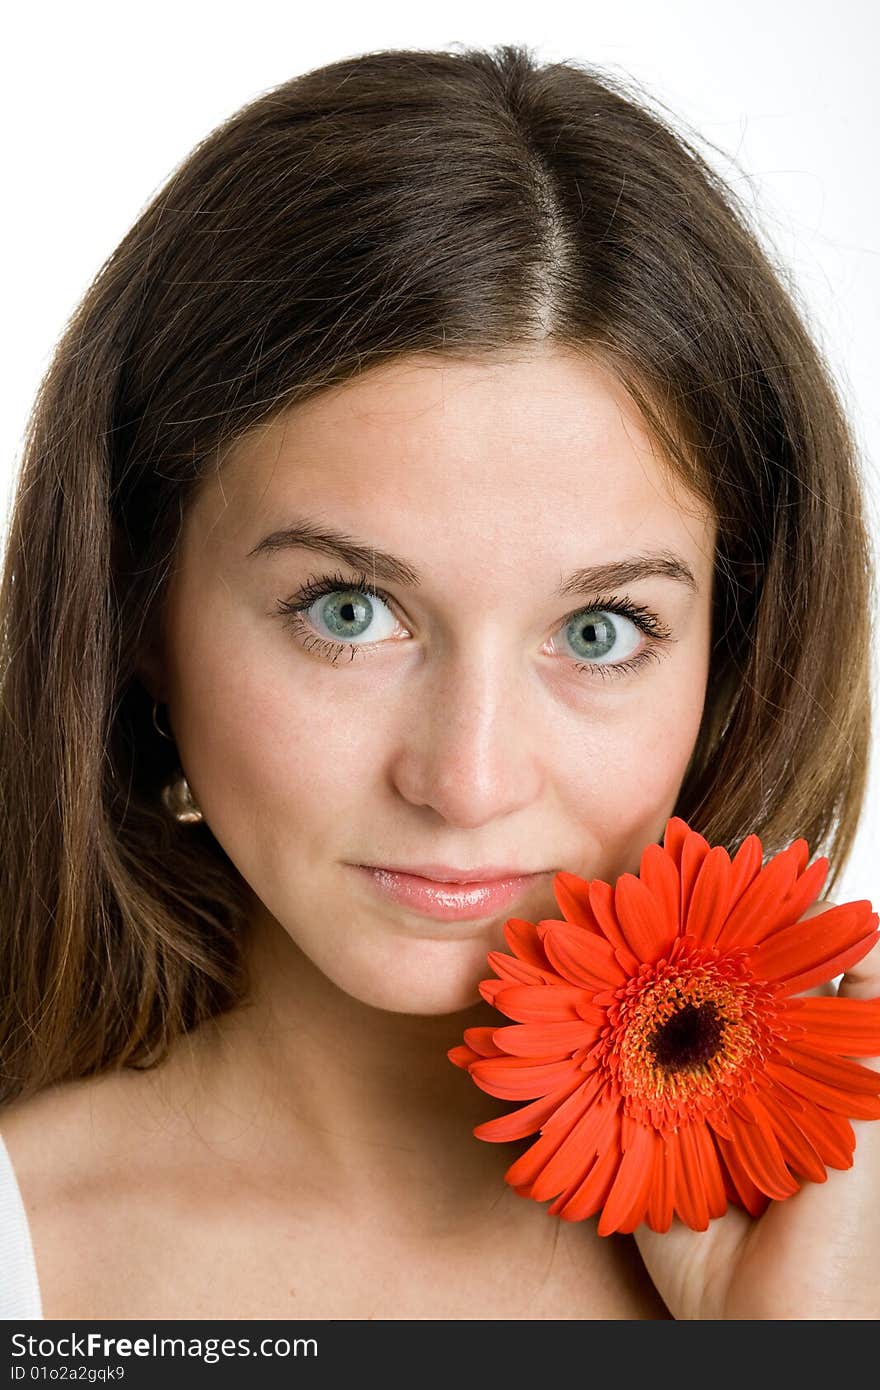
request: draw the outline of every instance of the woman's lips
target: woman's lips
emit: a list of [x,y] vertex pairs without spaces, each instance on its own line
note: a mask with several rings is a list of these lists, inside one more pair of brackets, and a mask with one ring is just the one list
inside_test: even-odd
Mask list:
[[494,915],[517,898],[543,875],[535,874],[470,884],[439,882],[416,875],[357,865],[357,871],[368,878],[382,895],[424,915],[443,920],[471,920]]

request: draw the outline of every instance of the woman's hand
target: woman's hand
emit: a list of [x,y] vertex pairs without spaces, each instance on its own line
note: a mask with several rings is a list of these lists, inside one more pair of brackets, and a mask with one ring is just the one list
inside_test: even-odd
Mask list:
[[[880,1121],[851,1120],[856,1142],[851,1170],[829,1169],[825,1183],[806,1182],[795,1195],[772,1203],[758,1220],[731,1205],[725,1215],[712,1221],[705,1232],[693,1231],[675,1218],[668,1233],[656,1233],[643,1224],[633,1234],[648,1272],[673,1316],[682,1319],[874,1319],[880,1316]],[[843,976],[838,993],[845,998],[880,998],[880,946],[874,946],[866,957]],[[802,921],[836,905],[830,900],[814,903]],[[860,1063],[880,1070],[880,1059],[859,1058]],[[835,993],[830,985],[806,993]]]

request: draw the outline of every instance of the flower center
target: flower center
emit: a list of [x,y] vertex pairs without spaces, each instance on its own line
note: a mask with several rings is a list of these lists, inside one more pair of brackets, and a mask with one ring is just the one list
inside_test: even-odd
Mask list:
[[724,1030],[724,1021],[714,1001],[708,1000],[700,1004],[688,1003],[657,1028],[649,1040],[649,1047],[658,1066],[666,1071],[692,1070],[711,1060],[720,1048]]
[[725,1107],[741,1091],[753,1088],[755,1069],[774,1050],[778,1013],[773,989],[753,977],[744,951],[720,952],[685,937],[676,939],[668,958],[643,967],[621,987],[608,1007],[608,1025],[591,1056],[590,1064],[604,1066],[614,1091],[620,1096],[625,1112],[661,1129],[672,1128],[700,1114],[707,1115]]

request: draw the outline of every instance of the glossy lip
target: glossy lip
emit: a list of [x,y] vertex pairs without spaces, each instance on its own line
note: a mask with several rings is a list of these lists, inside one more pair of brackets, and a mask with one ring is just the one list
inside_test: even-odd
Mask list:
[[467,869],[459,869],[454,866],[436,863],[420,863],[401,866],[387,865],[364,865],[358,866],[376,870],[419,877],[445,884],[470,884],[478,882],[496,882],[507,879],[534,876],[544,871],[531,871],[508,865],[485,865]]
[[469,921],[494,916],[523,894],[542,874],[522,875],[487,881],[462,883],[453,881],[441,882],[417,875],[356,864],[355,869],[384,897],[400,904],[422,915],[448,921]]

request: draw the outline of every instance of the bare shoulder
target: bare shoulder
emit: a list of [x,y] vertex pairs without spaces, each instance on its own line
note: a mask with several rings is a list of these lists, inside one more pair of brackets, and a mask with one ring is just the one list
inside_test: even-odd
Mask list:
[[[145,1073],[115,1071],[54,1086],[0,1110],[0,1130],[17,1180],[29,1226],[45,1319],[79,1318],[95,1314],[125,1316],[123,1309],[138,1304],[143,1269],[155,1267],[150,1256],[163,1223],[155,1221],[162,1199],[161,1184],[169,1181],[168,1149],[157,1108],[155,1126],[150,1123],[152,1092]],[[120,1311],[112,1313],[107,1292],[112,1291]]]

